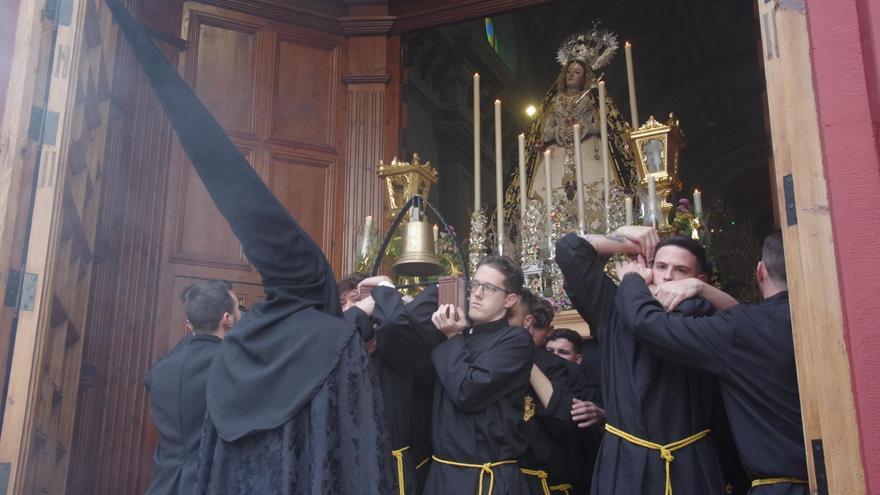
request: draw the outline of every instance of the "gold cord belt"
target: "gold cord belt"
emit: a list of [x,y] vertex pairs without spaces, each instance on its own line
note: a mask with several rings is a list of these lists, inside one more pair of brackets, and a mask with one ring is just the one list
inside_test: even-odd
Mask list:
[[752,488],[760,486],[778,484],[784,483],[795,484],[808,484],[808,481],[796,478],[790,477],[777,477],[771,478],[757,479],[751,482],[751,486]]
[[556,492],[562,493],[566,495],[571,495],[571,491],[575,488],[570,484],[560,484],[558,485],[549,486],[549,490],[551,493]]
[[547,480],[548,476],[547,472],[542,470],[533,470],[525,468],[521,468],[521,472],[526,475],[535,477],[539,478],[544,495],[550,495],[550,491]]
[[648,441],[637,437],[606,423],[605,428],[608,432],[638,446],[659,451],[661,457],[665,462],[665,472],[666,476],[665,495],[672,495],[672,485],[670,471],[671,462],[675,459],[672,452],[688,446],[708,436],[711,430],[707,429],[689,437],[678,441],[663,445]]
[[489,475],[490,482],[487,495],[491,495],[494,487],[494,473],[493,468],[503,465],[510,464],[516,464],[517,460],[507,460],[495,462],[490,462],[482,464],[476,464],[464,463],[443,459],[432,455],[432,459],[437,462],[448,465],[457,467],[479,469],[480,473],[478,483],[478,488],[477,495],[483,495],[483,482],[485,473]]
[[399,495],[405,495],[404,467],[403,460],[404,456],[403,452],[410,448],[408,446],[395,450],[390,453],[396,458],[398,482]]

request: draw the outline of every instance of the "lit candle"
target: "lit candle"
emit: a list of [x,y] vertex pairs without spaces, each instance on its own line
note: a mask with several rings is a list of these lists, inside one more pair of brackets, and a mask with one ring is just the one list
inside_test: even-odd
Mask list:
[[656,193],[655,180],[653,175],[648,175],[647,180],[648,202],[648,210],[650,221],[650,225],[656,227],[658,223],[656,216]]
[[552,226],[552,218],[551,214],[553,205],[552,198],[551,173],[550,170],[550,156],[551,150],[547,149],[544,153],[544,164],[545,186],[545,199],[546,219],[547,223],[546,227],[548,247],[548,256],[552,258],[553,257]]
[[495,102],[495,150],[496,172],[496,204],[497,230],[498,254],[503,254],[504,232],[504,216],[503,193],[502,142],[501,115],[501,101],[496,99]]
[[368,254],[372,231],[373,221],[373,217],[369,214],[365,219],[364,231],[362,240],[361,251],[361,256],[365,258]]
[[474,140],[473,146],[474,162],[474,212],[479,211],[481,207],[481,180],[480,173],[481,169],[480,162],[480,103],[479,98],[480,88],[479,84],[480,78],[478,72],[473,75],[473,118]]
[[527,186],[525,164],[525,134],[520,133],[518,137],[519,167],[518,171],[519,175],[520,203],[520,214],[521,226],[526,216]]
[[625,43],[625,53],[627,72],[631,113],[632,129],[638,129],[638,113],[636,101],[636,95],[633,64],[631,44],[628,42]]
[[601,158],[603,166],[604,178],[604,220],[606,233],[610,232],[610,206],[609,202],[610,188],[609,163],[608,151],[609,147],[608,142],[606,91],[605,81],[600,81],[598,84],[600,115]]
[[698,219],[702,214],[703,209],[702,204],[702,193],[698,190],[695,189],[694,194],[694,207],[695,215]]
[[583,235],[585,231],[584,196],[583,195],[583,174],[581,154],[580,124],[575,123],[573,129],[576,181],[576,191],[579,234]]
[[632,198],[628,196],[624,198],[625,206],[625,221],[626,225],[633,225],[633,205]]
[[433,233],[434,247],[435,253],[437,253],[439,248],[438,244],[439,238],[439,230],[437,225],[435,224],[433,227]]

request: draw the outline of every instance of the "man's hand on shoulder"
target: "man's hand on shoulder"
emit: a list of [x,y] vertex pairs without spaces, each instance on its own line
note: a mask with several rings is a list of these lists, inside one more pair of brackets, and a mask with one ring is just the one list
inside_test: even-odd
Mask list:
[[619,280],[623,280],[624,276],[630,273],[635,273],[642,277],[646,284],[650,284],[652,280],[652,271],[648,268],[644,258],[640,254],[636,260],[629,260],[617,263],[615,266],[615,271]]
[[702,290],[707,284],[696,278],[689,278],[664,283],[656,287],[654,294],[657,301],[661,303],[666,311],[672,311],[683,301],[694,297],[701,296]]
[[459,334],[465,330],[469,326],[462,309],[451,304],[440,305],[437,311],[433,314],[431,319],[436,328],[449,338]]

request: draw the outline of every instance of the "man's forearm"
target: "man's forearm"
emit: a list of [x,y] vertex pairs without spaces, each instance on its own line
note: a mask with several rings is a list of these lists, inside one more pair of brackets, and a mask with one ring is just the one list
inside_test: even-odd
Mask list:
[[698,295],[710,303],[716,311],[723,311],[740,303],[737,300],[723,291],[708,283],[703,282],[700,288]]
[[638,245],[621,236],[612,233],[607,235],[588,234],[582,237],[591,244],[599,256],[608,257],[618,254],[640,254],[640,249]]
[[548,408],[553,394],[553,387],[551,382],[547,376],[535,365],[533,363],[530,376],[530,384],[535,391],[538,398],[544,408]]

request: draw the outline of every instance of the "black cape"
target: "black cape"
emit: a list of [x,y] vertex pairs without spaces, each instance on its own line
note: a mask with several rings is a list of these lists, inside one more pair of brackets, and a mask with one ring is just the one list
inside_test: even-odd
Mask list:
[[[618,303],[632,324],[631,329],[644,344],[671,361],[685,363],[712,373],[718,377],[733,436],[745,468],[752,479],[787,477],[808,480],[791,326],[788,292],[781,292],[756,305],[740,304],[710,317],[690,318],[677,314],[667,314],[650,293],[641,278],[626,276],[620,286]],[[749,493],[766,495],[809,494],[809,486],[804,484],[777,484],[756,487]]]
[[383,412],[376,378],[369,368],[366,350],[354,326],[343,321],[334,274],[322,252],[256,174],[205,107],[118,0],[106,0],[172,124],[183,147],[214,202],[241,243],[247,257],[261,275],[267,297],[253,306],[224,340],[212,366],[207,387],[207,416],[200,456],[198,493],[387,493],[391,467],[388,461],[389,441],[380,425]]
[[[528,386],[534,351],[531,336],[523,328],[509,326],[504,319],[473,327],[437,346],[432,353],[438,384],[435,388],[432,436],[435,456],[444,460],[478,465],[519,459],[527,450],[527,441],[517,427],[524,417],[524,395]],[[489,493],[490,477],[488,473],[481,477],[479,468],[460,467],[432,462],[424,493],[430,495]],[[494,466],[494,494],[527,495],[529,487],[517,463]]]
[[198,335],[184,337],[175,347],[153,365],[145,378],[145,385],[150,392],[150,406],[153,419],[159,434],[159,442],[155,452],[153,477],[147,490],[146,495],[164,495],[191,494],[196,486],[199,448],[206,407],[206,386],[211,363],[220,345],[221,339],[212,335]]
[[[573,234],[568,234],[556,243],[556,259],[565,278],[565,289],[575,307],[598,339],[602,355],[602,393],[607,416],[607,423],[642,439],[663,445],[687,438],[708,428],[712,407],[711,396],[714,383],[711,375],[681,365],[668,362],[651,352],[636,340],[614,303],[617,287],[604,271],[604,261],[587,241]],[[665,464],[659,452],[635,445],[616,436],[605,433],[594,471],[591,492],[597,494],[627,494],[662,493],[666,484]],[[671,470],[673,493],[680,495],[702,495],[723,493],[723,478],[711,436],[675,452]],[[685,314],[707,314],[712,308],[705,300],[687,300],[678,309]]]

